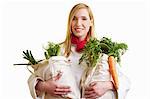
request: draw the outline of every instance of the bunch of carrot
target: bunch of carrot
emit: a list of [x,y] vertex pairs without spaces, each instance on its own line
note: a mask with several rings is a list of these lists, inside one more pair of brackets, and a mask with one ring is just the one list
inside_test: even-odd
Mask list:
[[112,76],[114,83],[115,89],[117,90],[119,85],[117,72],[115,67],[116,63],[116,61],[120,63],[121,59],[121,54],[122,56],[123,52],[127,50],[128,46],[124,43],[120,43],[114,42],[110,39],[106,37],[104,37],[100,40],[99,40],[95,38],[91,38],[87,43],[84,49],[83,55],[81,57],[79,61],[79,65],[82,61],[85,61],[87,63],[88,67],[93,67],[95,66],[97,62],[100,57],[98,56],[102,53],[104,53],[108,55],[109,56],[108,58],[109,70]]
[[123,53],[126,49],[127,51],[128,46],[124,43],[122,43],[112,42],[112,40],[108,38],[105,37],[104,36],[100,42],[105,44],[106,45],[108,46],[103,49],[103,53],[109,54],[108,55],[109,57],[108,58],[109,70],[112,76],[114,83],[115,88],[117,91],[119,84],[118,78],[115,66],[116,65],[116,61],[120,63],[121,59],[121,55],[125,53]]

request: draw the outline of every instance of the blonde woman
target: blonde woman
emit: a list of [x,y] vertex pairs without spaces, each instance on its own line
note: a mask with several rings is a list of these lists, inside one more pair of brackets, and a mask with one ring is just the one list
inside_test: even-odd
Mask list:
[[[68,20],[67,33],[65,41],[61,44],[61,55],[66,57],[70,62],[72,71],[76,80],[76,83],[80,89],[80,83],[81,77],[84,71],[84,68],[78,64],[79,62],[79,58],[81,57],[82,53],[82,51],[86,43],[89,39],[89,38],[94,36],[94,18],[91,9],[86,4],[80,3],[78,4],[77,4],[71,9]],[[65,82],[63,85],[56,82],[58,81],[61,76],[61,75],[56,76],[54,81],[50,79],[46,81],[44,81],[39,77],[37,77],[33,75],[31,75],[28,81],[29,85],[29,90],[30,88],[31,95],[36,95],[36,99],[42,99],[40,95],[44,92],[46,95],[57,96],[62,96],[67,94],[71,92],[70,86],[65,85]],[[110,91],[115,92],[114,90],[113,81],[99,81],[95,82],[90,86],[88,86],[85,90],[84,98],[88,99],[95,99],[102,96],[107,92]],[[119,82],[120,83],[119,86],[118,95],[119,93],[119,99],[124,99],[126,94],[129,89],[130,84],[128,78],[124,75],[121,72],[117,66]],[[49,97],[45,96],[46,99],[50,99]],[[84,97],[80,97],[80,96],[75,99],[82,98]],[[115,99],[115,97],[113,97],[109,99]]]

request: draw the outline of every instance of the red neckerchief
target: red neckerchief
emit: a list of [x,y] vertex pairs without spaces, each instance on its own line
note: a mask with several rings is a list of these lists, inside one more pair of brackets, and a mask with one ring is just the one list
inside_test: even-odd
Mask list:
[[76,45],[76,50],[77,52],[81,52],[83,49],[87,41],[87,36],[84,40],[80,41],[78,37],[77,37],[72,34],[71,37],[71,43]]

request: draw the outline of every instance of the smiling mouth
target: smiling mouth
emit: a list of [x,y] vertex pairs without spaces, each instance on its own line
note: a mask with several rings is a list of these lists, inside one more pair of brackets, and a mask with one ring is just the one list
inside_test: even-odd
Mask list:
[[75,28],[75,31],[79,32],[83,30],[83,28]]

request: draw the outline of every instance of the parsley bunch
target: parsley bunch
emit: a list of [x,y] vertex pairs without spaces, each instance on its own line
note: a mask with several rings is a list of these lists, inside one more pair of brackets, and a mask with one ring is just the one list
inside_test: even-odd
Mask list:
[[88,66],[92,66],[92,67],[96,65],[97,61],[97,60],[102,52],[101,46],[99,40],[95,38],[91,38],[89,41],[89,43],[88,41],[84,48],[83,53],[80,59],[79,60],[79,65],[84,59],[87,65]]

